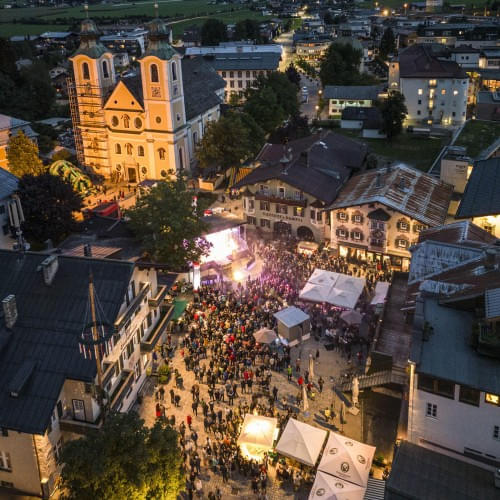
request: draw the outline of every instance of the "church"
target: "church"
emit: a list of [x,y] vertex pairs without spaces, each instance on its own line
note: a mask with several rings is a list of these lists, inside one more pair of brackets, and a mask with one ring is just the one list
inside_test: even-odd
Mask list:
[[113,54],[98,41],[100,35],[93,20],[87,19],[82,22],[80,46],[70,58],[73,66],[74,80],[69,83],[68,87],[78,161],[88,169],[108,179],[136,183],[146,180],[159,180],[174,176],[182,171],[188,173],[193,163],[196,145],[203,135],[208,122],[219,119],[220,105],[224,98],[224,80],[201,58],[185,58],[169,44],[169,32],[167,26],[159,19],[155,19],[149,26],[148,48],[139,60],[139,68],[127,77],[117,77],[113,63]]

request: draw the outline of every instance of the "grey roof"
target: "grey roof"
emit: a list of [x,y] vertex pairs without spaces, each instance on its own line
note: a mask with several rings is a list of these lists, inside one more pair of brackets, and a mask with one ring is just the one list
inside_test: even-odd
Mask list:
[[466,186],[464,193],[456,214],[456,218],[465,218],[500,214],[500,158],[490,158],[492,159],[477,161],[475,164]]
[[211,55],[204,56],[204,59],[218,71],[225,70],[277,70],[278,68],[281,57],[279,53],[271,52],[263,52],[239,53],[235,52],[233,53],[219,53],[213,56]]
[[189,120],[210,109],[220,104],[222,100],[216,95],[216,91],[222,90],[225,86],[225,81],[215,72],[216,71],[200,57],[193,58],[182,58],[182,69],[184,89],[184,98],[186,115],[186,119]]
[[324,97],[328,99],[340,99],[363,100],[376,100],[380,89],[380,87],[375,85],[371,86],[339,86],[327,85],[324,90]]
[[350,120],[363,121],[363,129],[380,129],[382,125],[382,119],[380,111],[375,107],[365,107],[349,106],[343,109],[341,117],[342,120]]
[[13,193],[13,192],[17,190],[18,182],[18,178],[6,170],[0,167],[0,200],[10,197]]
[[406,441],[402,441],[395,454],[390,475],[386,483],[386,500],[393,500],[411,499],[440,500],[448,499],[459,500],[491,500],[498,499],[499,491],[495,488],[493,472],[474,465]]
[[[0,328],[0,375],[0,427],[28,433],[40,434],[45,432],[65,380],[70,379],[91,382],[96,372],[95,361],[83,358],[79,351],[78,341],[88,317],[88,278],[90,269],[93,274],[96,293],[107,320],[112,322],[116,319],[132,275],[134,264],[130,262],[92,259],[58,256],[59,267],[51,286],[45,285],[41,272],[36,269],[47,256],[42,254],[27,253],[23,255],[8,250],[0,250],[0,295],[2,299],[11,294],[15,294],[19,316],[10,334],[1,325]],[[8,390],[24,362],[35,362],[33,372],[17,397],[11,397]]]
[[468,386],[483,391],[495,394],[500,394],[500,364],[497,359],[478,354],[470,345],[470,338],[475,317],[474,313],[440,305],[437,298],[423,297],[424,303],[424,319],[434,328],[427,341],[422,341],[422,331],[414,331],[410,360],[417,364],[416,371],[432,376]]

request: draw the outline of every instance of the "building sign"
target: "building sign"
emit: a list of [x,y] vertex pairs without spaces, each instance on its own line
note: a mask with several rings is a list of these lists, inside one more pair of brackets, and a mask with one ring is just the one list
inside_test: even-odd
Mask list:
[[281,221],[302,222],[303,222],[303,218],[301,217],[291,216],[269,212],[261,212],[261,216],[269,217],[281,220]]

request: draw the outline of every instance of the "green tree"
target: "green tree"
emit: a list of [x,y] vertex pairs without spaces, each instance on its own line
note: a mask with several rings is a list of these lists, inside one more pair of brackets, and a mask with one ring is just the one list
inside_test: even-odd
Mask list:
[[382,131],[387,134],[388,139],[391,140],[402,132],[403,126],[403,122],[408,112],[405,103],[404,95],[396,91],[391,91],[387,99],[382,104],[380,108],[383,124]]
[[321,64],[319,75],[323,86],[330,85],[352,85],[359,81],[359,69],[362,55],[360,50],[355,49],[351,44],[340,44],[331,44]]
[[27,238],[41,243],[47,239],[51,239],[56,244],[75,228],[75,222],[74,213],[81,210],[83,206],[83,201],[79,193],[75,192],[70,183],[49,173],[44,173],[40,175],[25,175],[19,180],[18,191],[25,218],[23,230]]
[[202,167],[220,167],[223,169],[236,165],[250,157],[254,156],[258,151],[264,142],[264,132],[256,122],[253,117],[245,113],[235,112],[230,112],[219,119],[218,121],[209,123],[196,151],[196,156]]
[[125,498],[132,500],[154,499],[167,500],[176,498],[184,484],[184,477],[181,470],[182,456],[178,443],[177,432],[163,420],[158,420],[151,429],[147,428],[135,412],[112,414],[106,421],[101,429],[89,431],[83,438],[67,442],[63,452],[62,486],[67,492],[66,499],[71,500],[121,500]]
[[125,212],[130,220],[130,228],[141,241],[145,251],[155,260],[168,265],[171,269],[176,270],[184,269],[191,262],[198,262],[201,256],[207,254],[210,244],[201,236],[207,228],[204,222],[194,211],[192,205],[192,192],[187,191],[186,182],[179,176],[174,180],[161,181],[146,194],[138,199],[135,206]]
[[249,19],[245,19],[237,22],[235,26],[235,29],[233,37],[234,40],[253,40],[257,42],[261,41],[260,27],[259,23],[255,20]]
[[380,43],[379,51],[380,57],[384,60],[386,60],[388,55],[395,52],[396,48],[396,41],[393,30],[389,27],[387,27],[382,36]]
[[202,25],[201,32],[201,39],[202,45],[217,45],[221,42],[227,41],[227,28],[225,24],[221,21],[217,19],[210,18]]
[[16,176],[21,177],[26,174],[39,175],[43,173],[46,169],[39,157],[39,152],[37,144],[31,140],[20,130],[17,134],[12,136],[9,141],[7,151],[7,155],[9,170]]
[[286,67],[285,73],[287,77],[290,81],[300,89],[301,79],[300,75],[295,66],[292,62],[287,68]]

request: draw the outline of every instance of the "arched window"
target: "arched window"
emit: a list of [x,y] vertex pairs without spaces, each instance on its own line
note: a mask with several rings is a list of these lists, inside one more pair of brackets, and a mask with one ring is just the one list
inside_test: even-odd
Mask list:
[[125,146],[126,151],[127,155],[132,155],[133,153],[133,148],[131,144],[127,143]]
[[172,80],[175,81],[177,80],[177,72],[176,63],[174,62],[172,62]]
[[157,83],[159,82],[159,78],[158,67],[156,64],[152,64],[150,67],[151,82]]
[[109,78],[109,74],[108,63],[106,60],[103,60],[102,63],[102,67],[103,77],[105,78]]
[[90,80],[90,75],[89,66],[87,62],[84,62],[82,65],[82,76],[84,80]]
[[126,114],[122,116],[123,121],[125,129],[130,127],[130,117]]
[[143,157],[144,155],[144,147],[142,146],[138,146],[138,156],[139,156]]
[[183,158],[183,149],[179,147],[179,169],[182,170],[184,169]]
[[117,154],[121,154],[121,145],[119,144],[115,144],[115,153]]
[[161,160],[165,160],[166,152],[164,148],[160,148],[159,150],[158,148],[158,153],[160,161]]

